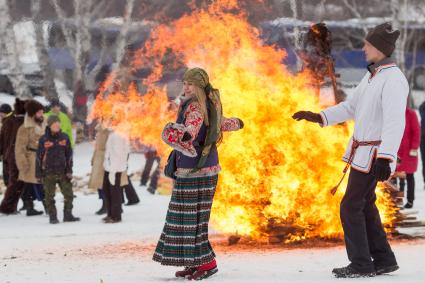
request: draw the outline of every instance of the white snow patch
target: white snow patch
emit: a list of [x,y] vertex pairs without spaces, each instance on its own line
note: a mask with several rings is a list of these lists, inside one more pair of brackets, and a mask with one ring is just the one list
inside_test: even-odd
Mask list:
[[[100,201],[96,194],[86,195],[76,192],[74,214],[82,218],[81,222],[49,225],[47,216],[27,217],[23,214],[12,216],[0,216],[0,282],[26,283],[31,282],[77,282],[81,283],[108,282],[184,282],[173,278],[176,268],[162,266],[151,260],[156,243],[161,233],[170,196],[150,195],[144,187],[136,187],[141,200],[140,204],[128,207],[124,206],[123,222],[119,224],[103,224],[100,216],[93,214],[100,206]],[[219,273],[207,282],[234,283],[273,282],[336,282],[331,273],[331,268],[342,266],[348,263],[344,246],[329,248],[260,250],[227,252],[225,248],[218,249],[217,254]],[[422,282],[425,274],[423,262],[425,251],[425,241],[418,241],[407,243],[392,243],[401,269],[395,273],[370,279],[348,279],[343,282],[379,282],[392,283],[407,282],[411,283]],[[86,176],[90,170],[90,160],[94,146],[88,142],[75,146],[74,171],[76,176]],[[418,172],[416,176],[417,193],[414,210],[419,210],[419,219],[425,219],[425,194],[422,177]],[[132,154],[130,160],[130,172],[140,170],[144,162],[143,156],[139,154]],[[60,221],[63,204],[62,195],[58,192],[56,198]],[[403,229],[402,232],[425,234],[425,228]],[[41,203],[36,202],[36,209],[42,209]],[[132,180],[135,185],[140,180]]]

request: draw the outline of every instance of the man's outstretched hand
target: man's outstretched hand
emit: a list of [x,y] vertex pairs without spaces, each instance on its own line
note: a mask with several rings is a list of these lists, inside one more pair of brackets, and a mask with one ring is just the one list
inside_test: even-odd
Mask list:
[[323,122],[320,114],[311,112],[309,111],[301,111],[297,112],[291,117],[297,121],[305,120],[311,122],[322,124]]

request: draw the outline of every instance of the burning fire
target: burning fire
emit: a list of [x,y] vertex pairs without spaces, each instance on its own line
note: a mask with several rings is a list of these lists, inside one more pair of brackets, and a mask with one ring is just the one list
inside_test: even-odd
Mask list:
[[175,119],[175,114],[171,111],[167,102],[167,96],[164,89],[159,89],[149,90],[146,94],[142,95],[138,92],[134,84],[130,84],[128,88],[124,91],[119,88],[112,88],[111,92],[104,98],[103,94],[109,85],[114,83],[107,79],[101,92],[97,97],[90,114],[89,119],[91,120],[98,119],[107,126],[110,126],[122,134],[127,136],[131,139],[136,139],[147,145],[155,145],[159,153],[164,156],[169,150],[167,145],[158,142],[162,129],[162,125]]
[[[315,90],[309,87],[313,75],[306,72],[294,75],[290,73],[282,62],[286,55],[285,51],[271,46],[264,46],[259,37],[259,31],[249,24],[243,11],[236,12],[239,7],[237,1],[215,1],[205,10],[198,10],[167,25],[158,26],[145,46],[136,53],[132,67],[149,66],[154,70],[145,82],[149,87],[148,94],[140,96],[133,86],[126,93],[114,92],[107,97],[99,96],[93,108],[92,117],[113,117],[113,126],[131,137],[138,138],[144,143],[165,147],[160,140],[160,133],[165,123],[173,120],[174,114],[168,111],[165,92],[153,83],[159,79],[164,70],[161,60],[170,50],[184,65],[204,67],[208,72],[213,85],[221,91],[225,115],[243,118],[246,126],[242,131],[226,134],[219,148],[222,169],[212,214],[212,222],[216,230],[225,233],[244,235],[257,239],[272,235],[274,229],[284,229],[286,241],[296,241],[314,237],[337,238],[343,236],[339,218],[339,207],[346,181],[334,198],[329,191],[339,180],[344,165],[341,159],[351,131],[349,126],[339,126],[322,129],[317,125],[292,121],[291,114],[302,109],[317,111],[321,109]],[[378,204],[384,224],[389,225],[393,222],[395,213],[388,196],[381,191],[378,197]],[[106,86],[113,82],[107,81]]]

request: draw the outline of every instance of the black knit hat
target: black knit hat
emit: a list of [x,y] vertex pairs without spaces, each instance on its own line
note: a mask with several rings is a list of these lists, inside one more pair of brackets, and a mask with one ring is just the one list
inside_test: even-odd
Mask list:
[[47,123],[48,127],[51,127],[54,123],[59,122],[60,124],[60,120],[58,116],[54,115],[50,115],[47,120]]
[[0,113],[10,114],[8,113],[12,112],[12,109],[10,105],[8,104],[2,104],[0,107]]
[[26,102],[25,107],[26,111],[28,115],[28,116],[32,117],[39,111],[44,109],[44,107],[42,104],[35,100],[30,100]]
[[16,98],[14,106],[14,111],[16,115],[21,115],[25,114],[25,101],[23,100],[18,99],[20,98]]
[[395,44],[400,34],[400,30],[393,30],[391,23],[388,22],[377,26],[371,30],[369,32],[366,37],[366,41],[367,41],[384,54],[389,58],[393,52],[395,48]]
[[60,102],[58,98],[53,98],[51,101],[50,106],[53,107],[60,106]]

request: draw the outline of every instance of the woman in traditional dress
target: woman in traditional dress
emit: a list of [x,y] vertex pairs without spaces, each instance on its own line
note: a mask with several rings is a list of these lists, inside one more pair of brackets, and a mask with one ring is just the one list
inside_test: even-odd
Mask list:
[[235,131],[243,128],[243,122],[237,118],[226,118],[222,116],[222,108],[219,91],[211,86],[208,75],[203,69],[194,68],[187,71],[184,75],[184,91],[176,123],[168,123],[162,134],[162,139],[174,149],[175,159],[174,186],[164,228],[152,259],[164,265],[185,267],[184,270],[176,272],[176,277],[185,277],[191,280],[199,280],[209,277],[218,271],[214,252],[208,239],[208,225],[210,217],[210,213],[220,170],[218,158],[217,145],[221,141],[223,131]]

